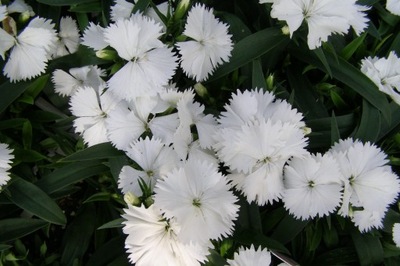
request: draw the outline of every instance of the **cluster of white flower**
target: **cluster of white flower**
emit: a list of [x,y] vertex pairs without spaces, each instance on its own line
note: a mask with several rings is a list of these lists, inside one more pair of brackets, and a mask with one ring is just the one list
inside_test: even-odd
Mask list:
[[364,11],[368,10],[368,7],[358,5],[356,0],[328,0],[324,1],[312,0],[260,0],[259,3],[272,3],[271,17],[286,22],[291,37],[296,30],[298,30],[304,21],[308,24],[308,33],[307,42],[310,49],[315,49],[321,46],[322,42],[326,42],[331,34],[346,34],[352,26],[356,34],[361,34],[367,26],[368,20]]
[[58,34],[54,27],[56,26],[49,20],[39,17],[34,17],[22,31],[18,32],[15,20],[8,14],[15,13],[19,13],[28,18],[35,15],[30,7],[22,0],[16,0],[8,6],[1,6],[0,13],[0,21],[7,21],[2,23],[8,27],[0,28],[0,55],[4,60],[8,57],[2,73],[13,82],[23,80],[34,78],[44,73],[46,69],[48,60],[72,53],[77,51],[79,44],[79,32],[75,21],[69,17],[62,18],[60,22],[60,28]]
[[361,71],[369,78],[374,82],[380,91],[390,96],[393,101],[400,105],[400,93],[399,95],[400,87],[400,60],[393,50],[389,54],[388,58],[370,57],[365,58],[361,62]]
[[12,154],[12,150],[10,149],[9,148],[7,144],[0,143],[0,188],[6,184],[10,178],[8,171],[11,167],[11,162],[14,157]]
[[[294,216],[305,220],[317,216],[321,217],[337,211],[339,215],[350,218],[362,233],[373,228],[382,228],[385,214],[391,204],[395,202],[400,191],[400,182],[397,175],[393,173],[390,166],[386,165],[388,161],[383,151],[368,142],[364,144],[349,138],[336,143],[325,155],[309,155],[302,158],[293,158],[285,168],[284,178],[285,190],[283,201],[286,207]],[[299,198],[304,199],[299,202]]]

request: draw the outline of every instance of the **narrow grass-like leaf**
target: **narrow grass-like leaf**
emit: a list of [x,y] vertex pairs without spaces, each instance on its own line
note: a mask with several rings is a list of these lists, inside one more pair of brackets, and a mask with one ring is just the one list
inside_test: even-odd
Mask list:
[[122,222],[126,220],[122,218],[118,218],[118,219],[113,220],[104,224],[98,228],[96,229],[100,230],[103,229],[118,228],[123,227],[123,226]]
[[74,162],[76,163],[66,165],[45,176],[35,184],[47,193],[50,194],[69,185],[73,184],[80,181],[107,171],[109,169],[100,161],[89,161],[85,162]]
[[308,223],[308,221],[299,220],[294,218],[291,214],[287,214],[285,218],[281,221],[273,233],[271,237],[281,243],[284,244],[288,243],[298,235],[305,227]]
[[0,85],[1,98],[0,96],[0,113],[1,113],[12,103],[26,90],[27,90],[30,84],[30,82],[23,82],[11,83],[7,81]]
[[297,108],[309,119],[314,119],[326,117],[330,116],[322,102],[318,100],[318,97],[313,91],[312,85],[306,77],[301,74],[295,66],[292,67],[288,68],[287,75],[290,86],[295,93],[294,95],[295,99],[294,101]]
[[135,5],[132,11],[132,13],[140,12],[144,12],[149,5],[150,4],[150,0],[138,0]]
[[[390,121],[391,117],[391,113],[389,105],[385,95],[379,91],[376,85],[357,68],[352,65],[342,58],[338,57],[337,60],[334,55],[328,52],[325,52],[326,59],[331,69],[333,77],[334,78],[344,83],[368,101],[379,110],[381,111],[386,121]],[[314,65],[324,71],[325,71],[325,67],[316,56],[309,52],[292,47],[291,46],[290,53],[304,62]]]
[[262,67],[261,61],[260,59],[256,59],[253,61],[252,68],[252,88],[266,88],[266,83]]
[[323,66],[326,73],[328,73],[332,78],[332,72],[330,67],[329,62],[328,62],[323,49],[324,48],[320,47],[319,48],[312,50],[319,59]]
[[314,260],[313,266],[326,265],[358,265],[358,259],[354,248],[352,247],[341,247],[336,249],[332,249],[322,254]]
[[287,36],[283,35],[279,28],[268,28],[257,32],[251,35],[246,37],[234,45],[234,48],[229,62],[224,64],[217,69],[210,79],[210,81],[217,79],[232,72],[233,71],[251,62],[255,59],[269,52],[273,51],[277,48],[282,49],[282,46],[285,46],[290,40]]
[[0,220],[0,242],[4,243],[5,242],[20,238],[29,234],[44,227],[49,223],[40,219],[17,218],[11,218],[9,219],[4,219]]
[[95,194],[94,194],[87,199],[83,202],[84,204],[87,203],[101,201],[109,201],[111,197],[110,193],[108,192],[100,192]]
[[71,12],[81,13],[102,12],[102,7],[100,2],[96,1],[94,2],[82,3],[82,4],[71,6],[72,7],[68,10]]
[[15,204],[21,208],[46,221],[52,223],[62,225],[66,224],[66,218],[63,212],[57,204],[44,192],[39,188],[33,184],[21,178],[13,177],[13,181],[8,187],[9,195],[9,199]]
[[107,142],[108,143],[101,143],[87,148],[81,151],[79,151],[75,153],[60,160],[60,162],[75,162],[92,160],[105,159],[114,157],[118,157],[124,154],[123,152],[118,150],[114,147],[113,147],[111,143]]
[[331,124],[331,144],[332,146],[335,142],[339,141],[340,137],[340,133],[338,125],[334,112],[332,113]]
[[397,130],[400,126],[400,106],[393,102],[390,105],[391,110],[391,114],[392,120],[391,118],[391,123],[387,123],[383,122],[382,125],[379,136],[378,135],[378,140],[380,140],[389,134],[393,133],[397,133],[399,131]]
[[379,110],[378,110],[372,106],[368,102],[364,100],[363,102],[362,109],[362,114],[360,124],[357,131],[354,136],[354,137],[363,141],[367,141],[376,142],[380,133],[381,123],[381,118]]
[[351,232],[351,236],[353,240],[358,256],[360,265],[381,265],[384,259],[384,255],[383,248],[380,241],[379,237],[369,234],[363,234],[359,232],[355,227]]
[[351,42],[346,46],[344,47],[340,53],[341,56],[346,60],[350,59],[351,57],[363,43],[366,36],[366,34],[362,34],[362,35],[358,37]]
[[93,234],[95,229],[96,219],[96,212],[94,206],[90,204],[83,206],[80,211],[72,222],[67,228],[64,236],[62,248],[61,263],[63,265],[73,265],[73,261],[76,259],[80,260],[84,255],[87,251]]
[[218,253],[214,250],[210,250],[210,254],[207,257],[208,262],[205,262],[204,266],[222,266],[226,265],[226,262],[224,258]]
[[[112,239],[103,245],[98,248],[93,254],[91,254],[89,261],[84,265],[89,266],[98,266],[117,265],[115,264],[109,264],[111,263],[117,258],[122,255],[123,255],[127,256],[124,249],[124,243],[125,239],[122,235]],[[126,264],[117,264],[120,265],[129,265],[127,259],[125,260]]]

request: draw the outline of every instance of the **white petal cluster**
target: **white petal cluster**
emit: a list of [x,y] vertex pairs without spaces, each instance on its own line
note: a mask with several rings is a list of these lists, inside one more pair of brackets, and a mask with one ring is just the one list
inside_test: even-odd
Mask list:
[[361,62],[361,71],[377,85],[380,91],[390,96],[394,102],[400,105],[400,96],[399,92],[400,88],[400,58],[392,50],[387,58],[371,57],[364,58]]
[[309,154],[301,158],[294,158],[289,161],[284,170],[284,183],[285,189],[283,199],[284,205],[287,210],[297,218],[304,220],[311,219],[317,217],[322,217],[334,212],[341,202],[342,196],[342,187],[343,179],[337,162],[330,154],[320,155],[322,154],[313,155]]
[[7,7],[4,5],[0,5],[0,22],[4,20],[7,16],[8,12],[7,11]]
[[349,138],[345,140],[341,140],[332,147],[329,152],[335,157],[339,164],[340,170],[345,178],[344,183],[344,187],[343,202],[339,212],[342,216],[349,216],[361,232],[368,231],[373,228],[380,228],[383,226],[382,221],[388,208],[397,198],[400,191],[400,182],[398,177],[387,164],[386,154],[380,149],[374,145],[368,142],[364,144]]
[[286,22],[289,28],[290,36],[306,21],[308,28],[308,33],[307,42],[310,49],[315,49],[321,46],[322,42],[326,42],[331,34],[346,34],[351,26],[358,35],[366,28],[368,20],[363,12],[366,8],[357,4],[355,0],[327,0],[323,1],[311,0],[275,0],[272,5],[271,16],[272,17]]
[[271,263],[271,253],[266,249],[262,249],[261,246],[257,249],[252,245],[248,249],[243,247],[240,247],[238,251],[234,254],[234,258],[231,260],[227,261],[229,266],[240,266],[244,265],[261,266],[269,266]]
[[63,70],[59,69],[54,71],[52,77],[52,81],[54,85],[55,91],[62,96],[70,96],[74,94],[80,87],[92,87],[100,92],[104,89],[106,85],[102,78],[105,74],[105,72],[97,66],[91,65],[77,68],[73,68],[69,69],[68,73]]
[[132,100],[138,96],[151,95],[155,95],[163,90],[163,86],[166,86],[173,75],[177,66],[177,59],[171,49],[159,40],[162,27],[151,19],[145,16],[138,14],[134,14],[128,19],[121,19],[110,25],[104,31],[104,37],[109,46],[115,49],[120,57],[128,62],[112,76],[108,82],[109,90],[116,95],[119,99]]
[[106,120],[107,115],[119,102],[108,90],[103,93],[91,87],[81,87],[70,97],[70,109],[72,114],[76,117],[74,123],[75,131],[82,134],[85,143],[90,146],[101,143],[108,142],[107,132],[105,118]]
[[35,14],[31,6],[30,6],[23,0],[14,0],[12,3],[7,6],[7,8],[8,14],[17,13],[27,14],[29,17],[33,17]]
[[130,262],[138,266],[145,266],[149,265],[160,266],[200,266],[200,262],[204,262],[208,253],[207,247],[191,243],[186,244],[181,242],[178,237],[180,229],[173,219],[167,220],[163,217],[161,211],[152,204],[148,209],[143,206],[139,207],[128,205],[128,208],[124,210],[123,218],[125,219],[124,223],[123,231],[127,236],[125,246],[129,255]]
[[118,185],[123,194],[130,192],[137,196],[141,196],[142,192],[138,181],[144,182],[152,191],[158,179],[162,176],[166,174],[175,167],[180,164],[177,155],[171,147],[166,145],[159,139],[151,138],[153,139],[146,138],[144,139],[140,139],[132,143],[126,152],[129,158],[133,160],[141,170],[138,170],[130,166],[125,166],[123,167],[119,176]]
[[105,29],[99,25],[97,25],[92,22],[90,22],[88,26],[83,33],[82,39],[81,42],[82,44],[91,48],[95,50],[95,51],[99,51],[107,47],[108,45],[104,38],[104,33]]
[[4,67],[3,72],[5,76],[9,78],[12,82],[34,78],[43,73],[46,69],[48,60],[55,45],[57,40],[57,35],[53,25],[50,21],[40,17],[36,17],[31,21],[19,35],[15,37],[11,35],[4,30],[0,28],[0,39],[2,40],[0,46],[0,55],[5,59],[5,52],[11,49],[9,57]]
[[398,0],[387,0],[386,3],[386,9],[391,13],[395,15],[400,16],[400,1]]
[[230,33],[228,35],[228,26],[217,19],[213,14],[213,9],[209,9],[200,4],[196,4],[190,11],[188,15],[187,20],[183,34],[192,39],[187,41],[176,43],[181,57],[181,67],[188,76],[193,78],[197,81],[205,81],[216,68],[216,67],[224,62],[228,62],[233,46]]
[[10,178],[8,171],[11,167],[12,159],[14,159],[14,157],[12,153],[13,151],[14,150],[10,149],[8,145],[3,143],[0,143],[0,188],[6,184]]
[[230,186],[227,179],[218,170],[217,165],[191,158],[180,167],[176,168],[165,175],[156,185],[155,189],[154,204],[157,208],[161,209],[166,217],[170,219],[175,218],[181,229],[178,237],[185,243],[191,242],[209,245],[208,241],[211,239],[218,239],[230,235],[233,231],[234,221],[238,214],[238,206],[234,203],[238,200],[230,190]]
[[220,127],[214,136],[216,144],[214,145],[219,159],[230,168],[232,174],[227,177],[233,181],[237,189],[243,192],[249,202],[254,201],[261,205],[278,200],[282,197],[283,189],[283,168],[286,162],[292,157],[300,157],[307,153],[305,149],[307,142],[303,128],[302,115],[290,106],[286,101],[278,100],[270,93],[258,90],[239,92],[233,95],[231,100],[218,120]]
[[59,39],[57,43],[52,56],[55,58],[75,53],[78,49],[80,42],[80,37],[79,30],[77,24],[75,20],[68,16],[66,17],[62,17],[60,21],[60,29],[58,33]]

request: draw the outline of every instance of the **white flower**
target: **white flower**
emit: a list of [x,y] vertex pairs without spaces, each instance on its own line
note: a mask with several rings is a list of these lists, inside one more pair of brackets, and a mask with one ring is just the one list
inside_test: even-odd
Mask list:
[[181,159],[185,159],[187,155],[189,146],[194,140],[191,130],[191,126],[195,126],[199,143],[202,148],[210,148],[214,144],[214,140],[212,137],[216,131],[217,127],[217,122],[215,117],[211,115],[204,115],[204,106],[194,101],[195,94],[191,91],[183,95],[177,103],[177,107],[179,120],[179,125],[174,135],[174,147]]
[[100,78],[105,75],[104,71],[96,66],[83,66],[85,67],[73,68],[69,69],[68,73],[60,69],[58,69],[53,72],[52,79],[56,92],[62,96],[70,96],[75,93],[78,88],[86,86],[96,88],[99,92],[104,90],[106,83]]
[[307,42],[310,49],[314,49],[320,47],[322,42],[326,42],[331,34],[335,33],[340,34],[344,34],[348,32],[350,26],[354,28],[357,34],[360,34],[363,29],[367,27],[367,20],[362,12],[365,8],[357,5],[355,0],[327,0],[323,1],[309,0],[274,0],[272,6],[271,17],[286,21],[288,25],[291,37],[304,21],[305,20],[308,26],[308,38]]
[[109,90],[121,99],[130,100],[140,96],[150,95],[154,95],[163,90],[163,86],[167,85],[170,78],[174,75],[177,65],[176,58],[173,53],[171,48],[168,48],[158,39],[161,35],[161,26],[155,23],[152,19],[136,13],[128,19],[122,19],[111,25],[105,29],[104,34],[105,39],[108,44],[117,51],[119,56],[128,62],[112,76],[108,82]]
[[[376,227],[376,218],[370,220],[371,226],[362,223],[369,213],[375,217],[383,218],[387,209],[396,199],[400,190],[400,183],[397,175],[392,172],[390,166],[386,165],[388,161],[384,152],[374,145],[368,142],[364,144],[357,140],[355,141],[349,138],[345,140],[341,140],[330,149],[330,153],[335,157],[338,162],[342,173],[345,178],[344,183],[345,186],[342,206],[338,213],[344,216],[350,216],[353,220],[357,219],[359,224],[364,224],[360,229],[365,228],[366,231],[371,227]],[[362,217],[357,218],[357,214],[360,209],[366,211]]]
[[151,133],[154,137],[159,138],[165,143],[168,144],[172,143],[174,134],[179,124],[178,114],[174,113],[161,116],[156,115],[165,111],[165,108],[159,108],[160,104],[160,100],[158,96],[144,96],[135,98],[133,101],[127,102],[122,101],[107,117],[107,126],[110,140],[119,150],[126,150],[130,143],[138,138],[146,132]]
[[219,131],[223,139],[216,147],[218,157],[232,170],[234,175],[228,176],[236,187],[243,192],[249,202],[255,201],[259,205],[263,205],[268,202],[272,202],[281,198],[283,191],[283,168],[288,159],[294,156],[299,158],[306,153],[305,148],[307,142],[302,130],[298,129],[295,125],[278,121],[274,123],[269,119],[266,121],[257,122],[242,126],[240,130],[223,129]]
[[131,16],[134,6],[134,4],[125,0],[114,0],[114,5],[111,6],[110,16],[113,21],[117,21],[119,19],[124,18],[128,18]]
[[246,265],[257,266],[269,266],[271,263],[271,253],[266,249],[262,249],[261,246],[257,249],[252,245],[247,249],[243,247],[239,248],[238,252],[235,253],[234,256],[233,260],[227,260],[229,266],[242,266]]
[[393,226],[392,232],[393,234],[393,240],[395,244],[399,249],[400,247],[400,223],[395,223]]
[[70,109],[72,114],[76,117],[74,121],[74,125],[76,133],[82,133],[85,144],[86,143],[90,146],[108,141],[107,134],[107,130],[105,124],[105,120],[107,115],[118,103],[111,93],[107,91],[101,94],[95,89],[91,87],[81,87],[74,93],[70,99]]
[[69,17],[62,17],[60,21],[60,29],[58,34],[59,40],[55,49],[53,56],[54,58],[63,56],[69,54],[75,53],[78,49],[79,43],[80,45],[80,40],[79,31],[75,20],[68,16]]
[[24,0],[14,0],[11,4],[7,6],[7,9],[9,14],[14,13],[22,13],[27,14],[31,17],[33,17],[35,14],[32,8],[32,7],[27,4],[26,4]]
[[383,228],[383,220],[385,216],[385,211],[382,212],[380,211],[358,210],[356,210],[350,215],[351,219],[358,228],[360,232],[367,232],[374,228],[380,229]]
[[377,85],[380,91],[390,96],[396,103],[400,105],[400,95],[398,91],[400,90],[400,60],[397,56],[393,50],[389,54],[388,58],[369,57],[362,60],[361,63],[361,71]]
[[264,92],[260,89],[249,90],[242,92],[237,90],[236,94],[232,94],[232,98],[229,103],[224,106],[225,109],[218,120],[222,128],[228,128],[238,130],[244,125],[248,123],[264,121],[270,118],[272,122],[282,121],[280,122],[287,122],[295,125],[299,128],[304,128],[305,124],[302,120],[304,116],[300,113],[284,100],[276,99],[274,95],[270,92]]
[[128,208],[123,210],[125,213],[121,216],[125,219],[124,223],[123,231],[127,236],[125,246],[129,254],[129,258],[130,262],[138,266],[145,266],[149,265],[160,266],[200,266],[200,262],[204,262],[208,253],[207,247],[194,244],[184,244],[178,239],[177,235],[180,230],[173,219],[167,220],[162,216],[160,211],[153,205],[146,209],[144,206],[136,207],[128,204]]
[[400,16],[400,1],[398,0],[387,0],[386,3],[386,9],[391,13],[395,15]]
[[304,220],[318,216],[318,218],[333,212],[340,205],[342,194],[342,182],[343,178],[336,160],[328,154],[322,156],[321,154],[313,155],[309,154],[301,158],[294,158],[289,161],[284,170],[284,183],[285,189],[283,199],[284,204],[286,209],[297,218]]
[[151,139],[147,138],[138,140],[132,143],[125,153],[140,167],[140,171],[129,166],[124,166],[121,171],[118,182],[118,186],[124,194],[130,192],[137,196],[142,195],[142,192],[139,185],[140,178],[152,190],[158,179],[178,165],[179,160],[176,154],[171,147],[167,146],[160,141],[162,140],[153,138]]
[[180,42],[176,44],[182,57],[181,58],[181,67],[188,76],[192,77],[197,81],[201,81],[206,80],[216,67],[224,62],[228,62],[233,46],[230,33],[228,35],[228,26],[216,19],[213,13],[213,9],[207,9],[204,5],[196,4],[190,11],[188,15],[187,20],[183,34],[192,39],[191,41]]
[[23,80],[30,79],[44,73],[51,51],[57,40],[56,33],[54,29],[54,25],[48,20],[36,16],[16,38],[12,36],[0,28],[0,39],[2,39],[2,45],[0,45],[0,54],[4,59],[4,53],[13,46],[8,60],[3,70],[4,75],[9,78],[13,82]]
[[239,206],[234,203],[238,200],[230,190],[230,185],[227,184],[227,179],[218,172],[218,166],[208,162],[196,160],[193,158],[185,162],[183,166],[175,169],[165,175],[162,179],[158,181],[155,188],[154,205],[162,210],[166,218],[175,218],[181,229],[179,236],[183,243],[209,243],[209,239],[217,239],[228,236],[232,233],[235,220],[238,214]]
[[101,50],[105,48],[109,45],[105,40],[104,37],[104,33],[105,29],[99,25],[97,25],[92,22],[90,22],[88,27],[85,30],[83,34],[82,40],[82,44],[91,48],[97,51]]
[[4,20],[7,16],[7,7],[4,5],[0,5],[0,22]]
[[10,178],[9,174],[7,171],[11,168],[11,164],[12,160],[15,157],[11,154],[13,150],[9,148],[7,144],[0,143],[0,188],[7,183]]
[[305,127],[302,114],[285,101],[276,99],[273,94],[255,89],[256,90],[241,92],[238,89],[237,94],[233,94],[229,104],[225,105],[225,110],[218,120],[220,125],[214,136],[215,142],[214,147],[220,160],[228,166],[231,172],[228,176],[236,187],[243,192],[249,202],[255,201],[260,205],[280,199],[283,191],[283,167],[287,160],[293,156],[301,156],[306,153],[305,148],[307,140],[304,136],[305,132],[303,128]]

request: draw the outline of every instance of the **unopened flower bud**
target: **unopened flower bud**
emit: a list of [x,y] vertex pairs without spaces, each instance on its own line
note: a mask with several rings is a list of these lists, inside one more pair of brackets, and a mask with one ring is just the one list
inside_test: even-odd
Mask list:
[[116,51],[115,50],[111,50],[103,49],[98,51],[97,50],[96,55],[97,57],[106,60],[114,60],[118,58],[118,55]]
[[194,89],[199,96],[202,97],[206,96],[208,93],[207,88],[200,83],[196,83],[194,86]]
[[281,28],[282,33],[285,35],[290,35],[290,30],[288,26],[285,26]]
[[190,5],[190,0],[181,0],[178,4],[178,5],[174,14],[175,21],[180,20],[186,13]]
[[274,76],[275,75],[271,74],[267,77],[266,82],[268,92],[269,91],[273,90],[274,86]]
[[137,196],[130,192],[129,192],[124,195],[124,201],[128,204],[135,206],[140,206],[140,200]]

